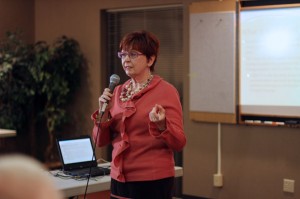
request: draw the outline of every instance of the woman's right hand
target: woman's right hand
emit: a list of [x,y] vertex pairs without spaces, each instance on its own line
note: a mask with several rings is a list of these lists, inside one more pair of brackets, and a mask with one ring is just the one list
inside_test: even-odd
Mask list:
[[113,95],[114,94],[110,93],[110,89],[109,88],[105,88],[102,94],[99,98],[99,110],[101,110],[104,103],[105,103],[109,104],[106,106],[106,110],[109,109],[110,109],[109,102],[111,99]]

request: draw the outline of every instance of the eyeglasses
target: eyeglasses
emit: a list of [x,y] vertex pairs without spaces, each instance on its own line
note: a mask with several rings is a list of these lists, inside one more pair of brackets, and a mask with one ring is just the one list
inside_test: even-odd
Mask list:
[[130,52],[118,52],[118,57],[121,59],[125,59],[127,55],[128,55],[130,59],[134,59],[138,57],[139,55],[143,55],[143,54],[138,52],[132,51]]

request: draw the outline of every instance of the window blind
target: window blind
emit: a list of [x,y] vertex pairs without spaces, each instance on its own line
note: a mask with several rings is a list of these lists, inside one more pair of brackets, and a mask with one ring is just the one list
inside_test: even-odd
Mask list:
[[106,29],[107,33],[107,65],[108,76],[114,73],[118,74],[121,78],[121,82],[125,82],[128,78],[122,69],[121,62],[117,56],[120,39],[126,34],[133,31],[142,30],[146,30],[155,34],[160,41],[160,50],[155,68],[155,73],[156,73],[172,84],[177,88],[182,97],[183,91],[183,29],[183,7],[178,5],[176,6],[169,6],[145,8],[120,10],[108,10],[106,13],[107,25]]

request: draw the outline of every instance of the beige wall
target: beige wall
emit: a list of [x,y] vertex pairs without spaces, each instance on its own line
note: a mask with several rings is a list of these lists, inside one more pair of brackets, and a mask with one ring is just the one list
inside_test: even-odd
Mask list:
[[[154,6],[164,4],[175,4],[180,3],[184,4],[184,48],[185,62],[184,95],[184,120],[186,133],[188,141],[184,151],[184,165],[183,190],[184,194],[211,198],[226,199],[277,199],[300,198],[300,133],[299,129],[280,127],[265,127],[222,124],[222,172],[224,176],[224,188],[213,188],[213,175],[217,170],[217,124],[193,122],[189,120],[189,112],[188,57],[188,23],[188,5],[193,0],[130,0],[49,0],[35,0],[35,39],[51,42],[60,35],[64,34],[78,40],[89,62],[80,94],[77,96],[73,111],[77,119],[76,129],[83,133],[90,133],[92,126],[90,115],[97,107],[97,100],[102,88],[107,85],[101,85],[101,73],[103,69],[101,65],[101,54],[105,49],[100,48],[100,10],[105,9],[144,6]],[[296,180],[295,193],[291,195],[282,192],[282,183],[284,177]],[[0,24],[2,29],[2,20]]]
[[23,39],[28,42],[33,42],[34,40],[34,0],[0,0],[0,38],[4,38],[7,31],[14,31],[18,29],[19,30],[23,31]]

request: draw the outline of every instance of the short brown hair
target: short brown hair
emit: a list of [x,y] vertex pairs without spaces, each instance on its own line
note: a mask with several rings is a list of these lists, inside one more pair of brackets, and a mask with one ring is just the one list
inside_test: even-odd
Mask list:
[[154,71],[154,68],[157,58],[158,55],[160,42],[159,41],[155,35],[149,32],[143,30],[141,31],[137,31],[126,34],[121,41],[119,47],[120,51],[123,50],[127,51],[130,50],[136,50],[142,53],[146,56],[148,60],[152,57],[150,56],[155,56],[155,59],[153,63],[150,67],[150,71]]

